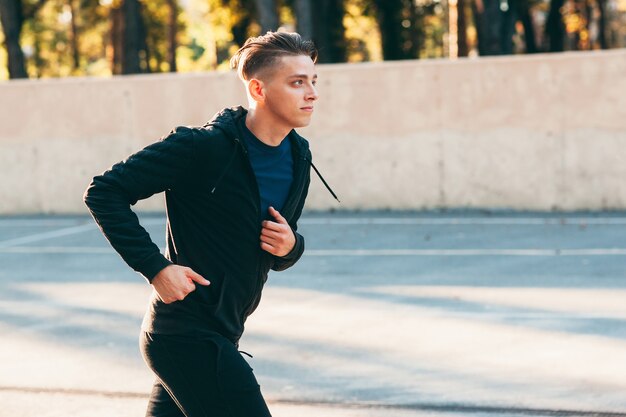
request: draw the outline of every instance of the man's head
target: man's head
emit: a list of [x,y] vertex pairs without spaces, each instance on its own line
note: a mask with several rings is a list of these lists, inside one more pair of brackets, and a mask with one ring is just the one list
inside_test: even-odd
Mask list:
[[253,78],[262,78],[276,66],[282,57],[303,55],[310,57],[314,64],[317,60],[317,51],[312,41],[306,41],[298,33],[276,32],[267,32],[265,35],[249,38],[230,60],[231,68],[236,69],[240,78],[244,81],[249,81]]
[[313,43],[305,40],[297,33],[269,32],[264,35],[248,39],[231,59],[231,67],[236,69],[240,77],[246,86],[250,107],[274,123],[282,124],[285,128],[301,127],[309,124],[313,109],[313,102],[317,100],[315,64],[317,57],[317,51]]

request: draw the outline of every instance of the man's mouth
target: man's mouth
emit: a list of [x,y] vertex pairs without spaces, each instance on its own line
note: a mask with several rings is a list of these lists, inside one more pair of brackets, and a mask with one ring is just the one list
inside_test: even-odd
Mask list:
[[309,107],[302,107],[301,110],[308,111],[308,112],[312,112],[314,108],[311,106],[307,106]]

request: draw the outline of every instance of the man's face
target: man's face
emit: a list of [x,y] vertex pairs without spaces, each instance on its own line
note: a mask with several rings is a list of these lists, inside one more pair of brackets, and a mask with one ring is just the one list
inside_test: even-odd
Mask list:
[[303,55],[297,56],[282,56],[263,81],[265,94],[264,109],[274,116],[275,122],[289,129],[308,125],[313,114],[314,104],[318,97],[316,86],[317,77],[314,64],[310,57]]

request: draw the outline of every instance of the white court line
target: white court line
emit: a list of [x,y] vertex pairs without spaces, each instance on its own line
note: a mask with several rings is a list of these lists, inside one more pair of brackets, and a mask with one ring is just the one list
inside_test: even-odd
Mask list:
[[364,249],[310,250],[306,250],[304,254],[310,256],[622,256],[626,255],[626,248],[609,248],[607,249],[374,249],[370,250]]
[[[8,219],[0,219],[0,227],[58,227],[80,225],[91,224],[95,224],[93,220],[83,218],[79,220],[77,219]],[[165,224],[165,217],[161,218],[151,218],[140,220],[140,224],[152,225]]]
[[327,218],[301,218],[298,223],[309,225],[322,225],[326,224],[331,225],[399,225],[626,225],[626,218],[569,218],[565,217],[561,218],[429,218],[333,218],[329,217]]
[[40,233],[2,241],[0,241],[0,248],[5,248],[39,241],[49,239],[95,230],[96,227],[94,223],[83,224],[83,225],[60,229],[48,232]]
[[0,247],[0,253],[27,254],[49,253],[76,254],[117,254],[112,248],[102,247],[74,247],[52,246],[28,246],[26,247]]
[[[390,256],[469,256],[534,256],[541,257],[564,256],[626,256],[626,248],[593,248],[589,249],[370,249],[341,249],[329,250],[311,249],[305,251],[304,256],[322,257],[343,256],[354,256],[358,257],[371,256],[385,257]],[[116,254],[112,248],[102,247],[74,247],[52,246],[31,246],[29,247],[0,247],[0,253],[29,254],[44,253],[109,254]]]
[[70,219],[0,219],[0,227],[53,227],[72,226],[86,223],[84,220]]
[[[345,217],[341,218],[331,217],[305,217],[299,220],[298,224],[309,225],[518,225],[522,226],[527,225],[626,225],[626,217],[594,217],[590,218],[576,217],[543,217],[497,218],[465,217],[461,218],[453,217],[422,218],[375,217]],[[28,220],[18,219],[14,220],[6,219],[0,219],[0,227],[33,227],[56,226],[69,226],[77,223],[77,221],[62,219],[57,220],[51,219],[36,219]],[[141,225],[164,225],[166,220],[162,218],[149,218],[140,220]]]

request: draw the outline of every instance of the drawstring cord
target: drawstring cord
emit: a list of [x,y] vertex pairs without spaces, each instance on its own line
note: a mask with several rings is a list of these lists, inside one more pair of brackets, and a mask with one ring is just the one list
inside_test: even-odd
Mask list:
[[[233,139],[236,143],[232,153],[226,166],[222,171],[220,175],[216,181],[214,186],[211,191],[211,194],[214,194],[218,186],[227,172],[233,162],[235,158],[238,146],[241,146],[241,141],[237,138]],[[307,160],[318,176],[326,188],[336,200],[340,203],[340,201],[337,196],[325,180],[319,171],[310,159],[305,157],[305,160]],[[247,153],[245,147],[242,147],[245,153]]]
[[327,183],[319,171],[312,162],[311,160],[307,159],[307,160],[313,168],[320,179],[323,183],[327,189],[338,202],[340,203],[340,201],[336,195]]
[[244,351],[240,350],[237,352],[239,352],[248,356],[251,358],[252,358],[254,357],[250,354]]

